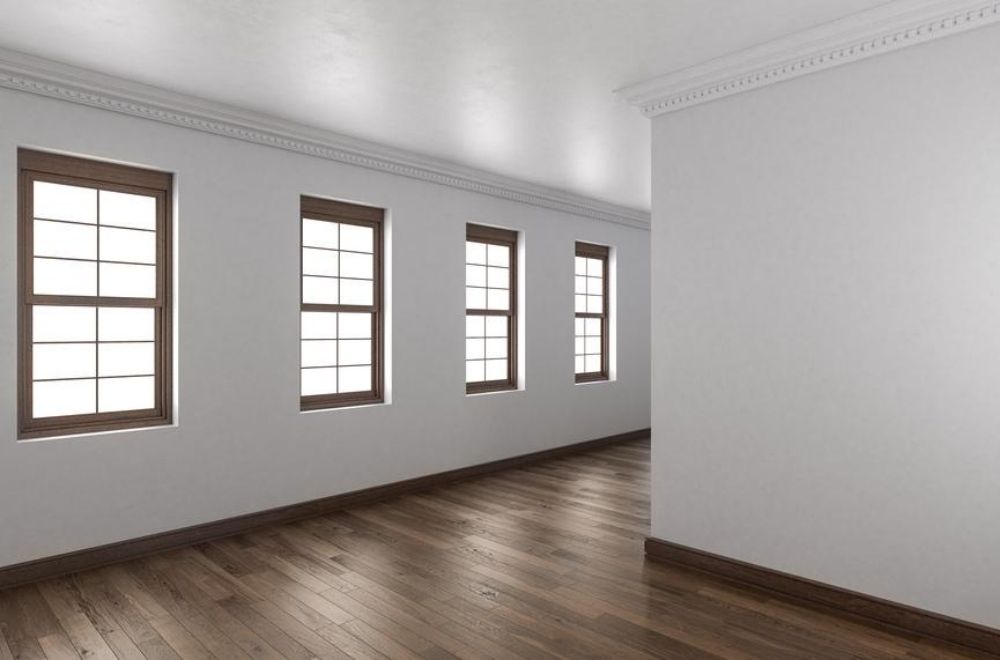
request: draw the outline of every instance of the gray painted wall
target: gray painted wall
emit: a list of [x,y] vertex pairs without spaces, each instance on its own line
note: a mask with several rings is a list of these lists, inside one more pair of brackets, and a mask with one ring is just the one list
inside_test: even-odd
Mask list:
[[1000,626],[1000,82],[1000,27],[993,26],[659,117],[654,122],[653,307],[653,534],[657,537],[988,625]]

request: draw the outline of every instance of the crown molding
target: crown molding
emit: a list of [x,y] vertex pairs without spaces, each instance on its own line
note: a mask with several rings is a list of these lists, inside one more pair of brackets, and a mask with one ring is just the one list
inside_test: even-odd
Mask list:
[[691,67],[617,90],[618,95],[650,117],[673,112],[848,63],[858,61],[1000,21],[1000,0],[895,0],[879,7]]
[[605,202],[584,196],[490,173],[485,171],[264,115],[13,51],[0,48],[0,87],[53,98],[343,163],[581,216],[643,229],[649,229],[650,214],[645,211]]

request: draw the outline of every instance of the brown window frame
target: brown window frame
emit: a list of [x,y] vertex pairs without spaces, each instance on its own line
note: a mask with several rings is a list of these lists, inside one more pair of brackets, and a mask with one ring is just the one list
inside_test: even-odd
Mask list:
[[602,344],[601,349],[601,371],[594,372],[576,373],[574,366],[575,383],[582,383],[609,381],[610,343],[609,265],[610,247],[578,241],[575,245],[575,257],[597,259],[602,261],[602,311],[598,313],[587,313],[575,312],[575,319],[597,318],[601,319]]
[[[368,391],[343,393],[310,395],[300,395],[300,406],[302,411],[321,410],[384,403],[384,302],[383,279],[383,227],[385,215],[385,209],[302,195],[300,202],[299,226],[300,232],[299,248],[300,262],[299,278],[300,290],[300,334],[299,343],[301,352],[301,312],[309,311],[330,312],[359,312],[372,314],[372,389]],[[303,222],[306,218],[373,228],[373,294],[372,305],[356,305],[305,303],[302,298],[303,265],[302,261],[303,247]]]
[[466,241],[505,246],[510,248],[509,281],[509,302],[507,310],[497,310],[466,308],[465,315],[504,316],[508,317],[507,338],[507,364],[508,370],[507,379],[466,383],[466,394],[477,394],[513,390],[517,390],[518,374],[518,293],[518,232],[510,230],[468,223],[466,227]]
[[[172,177],[169,173],[25,149],[18,149],[18,260],[19,264],[18,311],[18,384],[19,438],[26,439],[169,425],[172,421],[173,386],[172,295]],[[34,269],[34,206],[33,184],[35,180],[156,197],[157,202],[156,221],[156,298],[137,298],[35,294],[33,285]],[[32,308],[43,305],[101,307],[133,307],[154,309],[155,327],[154,407],[150,409],[37,418],[32,415],[33,365]]]

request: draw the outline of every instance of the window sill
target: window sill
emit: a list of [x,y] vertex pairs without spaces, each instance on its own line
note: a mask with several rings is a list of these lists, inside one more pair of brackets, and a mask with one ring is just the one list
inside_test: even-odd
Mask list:
[[613,382],[609,376],[602,374],[586,374],[584,375],[579,375],[575,377],[575,385],[585,385],[607,383]]
[[369,398],[338,402],[324,402],[302,403],[299,412],[302,414],[328,412],[349,409],[377,407],[389,405],[382,396],[377,398]]
[[32,429],[19,431],[18,442],[25,443],[43,442],[53,440],[71,439],[137,432],[154,431],[162,429],[173,429],[178,427],[178,422],[168,419],[148,420],[136,420],[123,424],[96,426],[89,428],[84,427],[57,429]]
[[505,384],[492,385],[484,387],[477,387],[470,390],[467,386],[466,393],[467,397],[496,394],[524,391],[522,389],[515,385],[504,383]]

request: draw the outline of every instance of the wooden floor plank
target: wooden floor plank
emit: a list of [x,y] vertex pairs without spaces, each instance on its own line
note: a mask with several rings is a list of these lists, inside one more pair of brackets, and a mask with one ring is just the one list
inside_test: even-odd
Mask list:
[[0,660],[13,660],[13,655],[7,642],[6,637],[2,629],[0,629]]
[[81,656],[77,652],[69,638],[65,634],[55,633],[50,635],[46,635],[38,638],[38,640],[43,652],[48,660],[79,660]]
[[116,656],[67,588],[64,580],[45,581],[38,585],[41,594],[69,637],[78,655],[85,658],[97,660],[113,660]]
[[150,624],[180,657],[187,659],[191,658],[201,660],[213,657],[204,645],[186,628],[172,616],[168,615],[151,619]]

